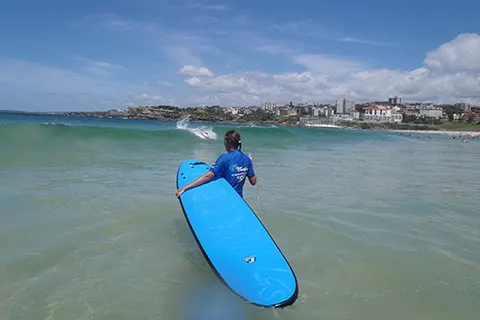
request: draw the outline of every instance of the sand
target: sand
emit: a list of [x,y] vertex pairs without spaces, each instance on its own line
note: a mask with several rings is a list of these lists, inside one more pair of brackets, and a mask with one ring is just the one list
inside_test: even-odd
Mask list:
[[465,137],[466,136],[473,137],[480,136],[480,131],[462,131],[442,130],[387,130],[391,132],[409,133],[413,133],[434,134],[445,134],[451,136]]

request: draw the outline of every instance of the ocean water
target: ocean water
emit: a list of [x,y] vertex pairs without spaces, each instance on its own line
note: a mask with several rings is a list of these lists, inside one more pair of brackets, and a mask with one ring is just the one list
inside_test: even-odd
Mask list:
[[[414,134],[405,137],[397,133],[310,128],[258,127],[245,125],[79,118],[1,114],[0,124],[0,319],[62,319],[369,319],[463,319],[478,319],[480,312],[480,141],[461,142],[445,135]],[[253,154],[258,186],[245,185],[245,198],[268,229],[294,269],[299,283],[299,298],[291,307],[266,311],[240,301],[221,285],[202,256],[188,228],[175,194],[175,177],[179,162],[193,156],[211,163],[223,152],[223,133],[232,128],[239,129],[244,143],[243,150]],[[206,316],[214,310],[225,312],[225,317]]]

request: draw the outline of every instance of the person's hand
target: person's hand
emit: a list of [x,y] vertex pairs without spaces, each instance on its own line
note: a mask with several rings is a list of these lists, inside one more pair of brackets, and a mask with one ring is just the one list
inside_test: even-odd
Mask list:
[[177,198],[179,198],[181,194],[182,194],[186,191],[182,188],[180,189],[178,189],[175,194]]
[[253,156],[249,153],[247,153],[248,157],[253,161]]

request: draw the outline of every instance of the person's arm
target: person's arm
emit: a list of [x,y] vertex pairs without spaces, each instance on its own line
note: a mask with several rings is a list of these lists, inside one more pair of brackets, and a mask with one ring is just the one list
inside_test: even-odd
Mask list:
[[257,178],[255,172],[253,168],[253,157],[249,152],[248,155],[251,160],[249,168],[247,175],[249,181],[252,186],[256,185],[257,181]]
[[248,177],[249,181],[252,186],[256,185],[257,181],[257,179],[256,175],[252,175],[254,176]]
[[222,174],[222,170],[224,169],[225,163],[224,159],[225,159],[223,155],[222,155],[217,158],[217,159],[214,164],[210,167],[209,171],[194,181],[189,184],[186,185],[182,188],[177,190],[176,195],[178,197],[184,192],[190,189],[205,183],[209,181],[216,176],[220,177]]
[[211,180],[215,175],[216,174],[212,171],[209,171],[194,181],[177,190],[176,192],[176,196],[178,197],[184,192],[187,190],[203,184]]

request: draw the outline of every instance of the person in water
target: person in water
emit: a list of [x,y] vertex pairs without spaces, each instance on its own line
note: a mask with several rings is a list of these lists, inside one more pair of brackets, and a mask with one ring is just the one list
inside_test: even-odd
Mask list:
[[219,156],[216,161],[211,167],[208,172],[189,184],[176,191],[176,197],[178,197],[187,190],[208,182],[215,177],[220,178],[225,178],[228,183],[232,186],[239,195],[243,198],[243,189],[246,178],[247,178],[252,186],[256,185],[257,179],[253,166],[253,158],[250,153],[245,154],[241,150],[242,143],[240,134],[236,130],[231,130],[226,133],[224,137],[224,145],[227,152]]

